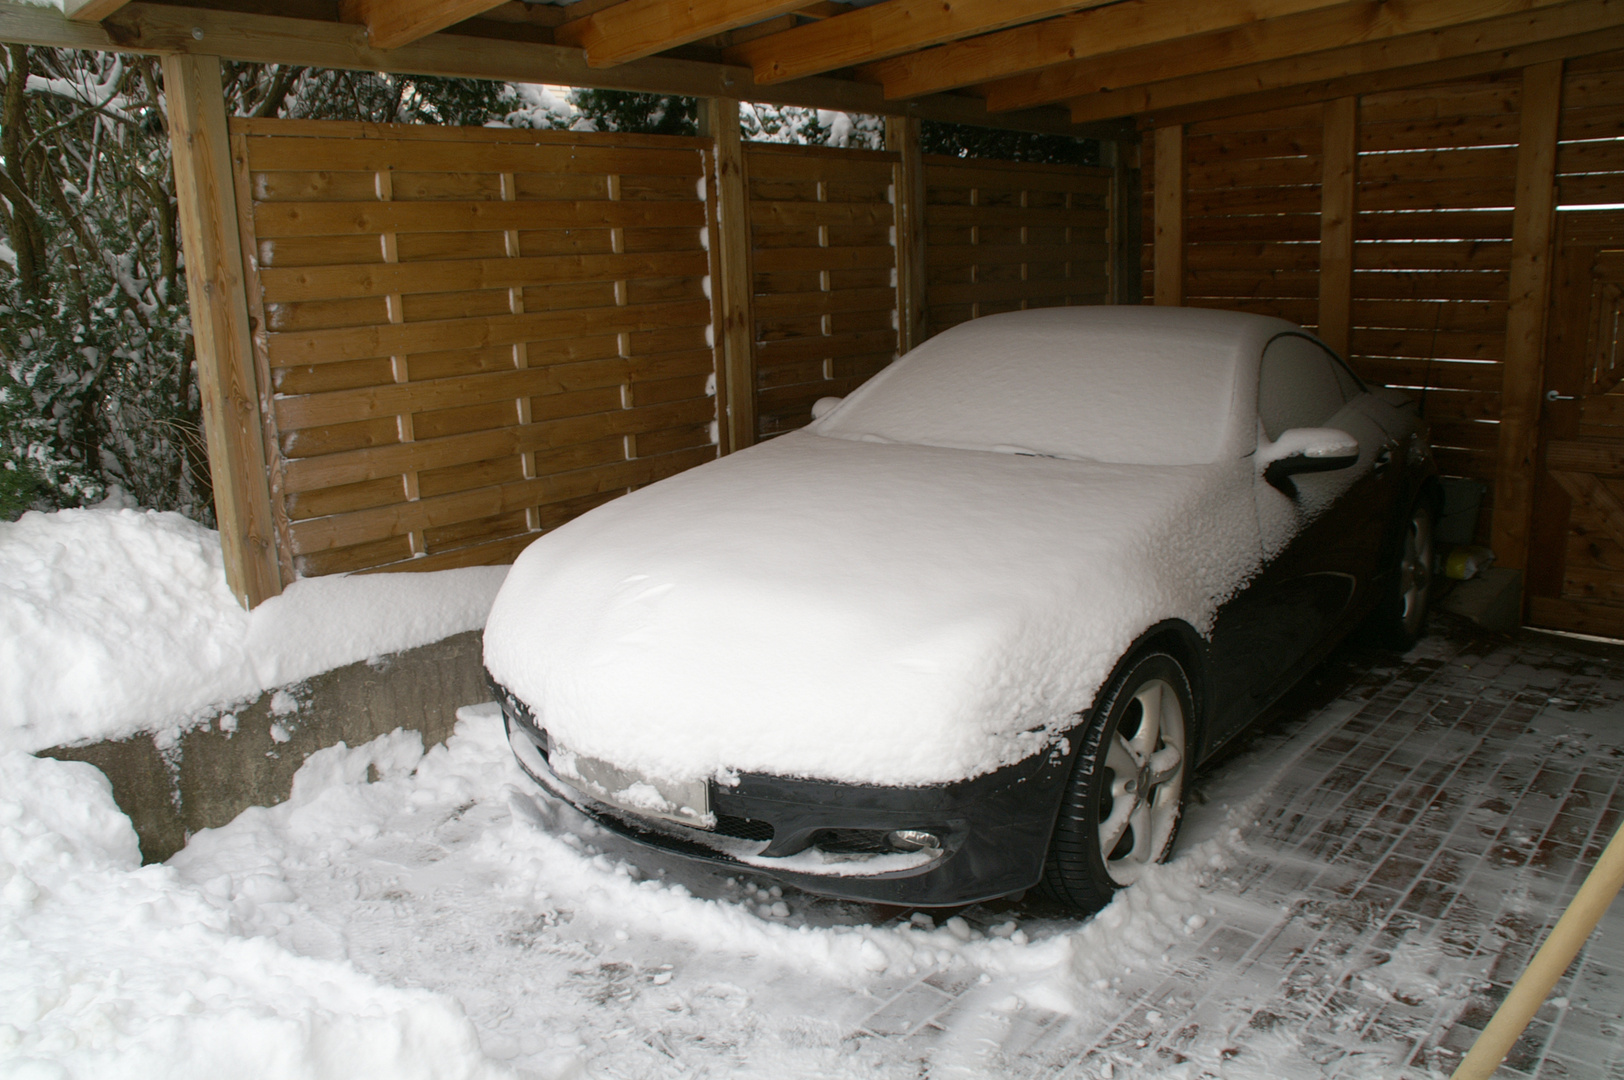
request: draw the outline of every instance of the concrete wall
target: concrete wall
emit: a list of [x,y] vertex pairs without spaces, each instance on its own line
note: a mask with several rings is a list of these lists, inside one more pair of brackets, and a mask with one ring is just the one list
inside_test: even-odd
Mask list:
[[[117,802],[135,824],[145,862],[162,861],[183,847],[190,833],[226,824],[250,805],[277,805],[288,797],[294,773],[312,752],[341,742],[354,747],[399,727],[421,731],[425,747],[442,742],[451,734],[457,707],[490,700],[482,669],[481,633],[473,630],[424,647],[337,669],[263,697],[237,712],[235,731],[222,731],[217,723],[189,731],[174,745],[161,748],[151,735],[43,751],[41,756],[92,763],[109,777]],[[287,711],[290,700],[298,703],[297,711]],[[284,709],[279,716],[273,710],[273,701]]]

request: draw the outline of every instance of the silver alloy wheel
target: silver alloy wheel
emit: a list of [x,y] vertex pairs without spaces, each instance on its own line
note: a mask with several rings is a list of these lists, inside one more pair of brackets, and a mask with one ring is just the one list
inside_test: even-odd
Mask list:
[[1111,879],[1119,885],[1129,885],[1165,852],[1180,814],[1186,748],[1186,723],[1179,695],[1167,681],[1157,678],[1141,684],[1133,694],[1133,701],[1110,738],[1104,764],[1111,774],[1110,787],[1101,800],[1098,831],[1100,855]]
[[1400,564],[1400,579],[1401,623],[1406,634],[1414,638],[1421,633],[1432,582],[1433,546],[1431,513],[1423,506],[1417,506],[1406,529]]

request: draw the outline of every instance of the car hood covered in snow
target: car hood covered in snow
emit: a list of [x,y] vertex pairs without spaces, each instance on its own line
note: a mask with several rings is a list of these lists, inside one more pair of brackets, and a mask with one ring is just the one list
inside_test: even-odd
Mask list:
[[495,604],[486,630],[485,659],[491,674],[530,706],[552,737],[575,751],[673,781],[751,772],[880,784],[937,784],[977,775],[1037,753],[1072,725],[1133,639],[1161,619],[1182,618],[1205,633],[1218,607],[1260,564],[1250,467],[1244,461],[1197,466],[1128,466],[833,438],[797,432],[630,494],[540,538],[520,556]]

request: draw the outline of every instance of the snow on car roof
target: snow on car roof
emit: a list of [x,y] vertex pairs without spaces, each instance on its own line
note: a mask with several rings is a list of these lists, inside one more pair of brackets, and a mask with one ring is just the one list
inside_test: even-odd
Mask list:
[[849,439],[1045,455],[1120,464],[1191,465],[1216,461],[1233,435],[1238,364],[1255,357],[1269,337],[1290,325],[1267,317],[1212,310],[1099,305],[1014,312],[973,320],[926,342],[850,396],[842,406],[813,426],[817,434]]

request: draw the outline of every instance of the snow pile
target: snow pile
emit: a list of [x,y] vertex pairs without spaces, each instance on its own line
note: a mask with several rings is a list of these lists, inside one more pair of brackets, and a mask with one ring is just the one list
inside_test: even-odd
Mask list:
[[866,1077],[917,1075],[918,1061],[891,1059],[899,1047],[851,1045],[851,1031],[901,987],[934,971],[967,994],[938,1063],[986,1076],[984,1036],[1030,1006],[1084,1018],[1120,1010],[1123,972],[1157,970],[1170,944],[1190,939],[1207,907],[1201,887],[1234,845],[1228,829],[1150,872],[1094,920],[1028,923],[988,912],[870,924],[870,909],[804,896],[722,867],[697,867],[616,838],[530,782],[513,763],[494,704],[462,709],[454,738],[424,755],[415,735],[396,733],[359,748],[332,747],[307,759],[287,804],[248,811],[225,828],[202,832],[170,862],[179,888],[198,889],[231,915],[242,932],[270,939],[293,953],[348,962],[391,985],[428,987],[458,999],[478,1029],[485,1052],[526,1076],[739,1075]]
[[481,625],[507,568],[488,567],[425,573],[302,580],[251,613],[242,610],[226,586],[218,534],[171,512],[93,509],[24,514],[16,523],[0,523],[0,748],[32,751],[77,740],[124,737],[137,731],[180,727],[201,711],[376,655],[422,645]]
[[494,1079],[507,1075],[481,1054],[473,1027],[457,1004],[431,992],[388,987],[341,962],[297,956],[269,939],[244,937],[240,927],[255,920],[256,900],[275,909],[286,889],[270,879],[233,898],[185,883],[166,866],[141,867],[134,832],[113,802],[106,779],[92,766],[0,753],[0,1074],[19,1077],[169,1078],[207,1080],[227,1076],[282,1078]]

